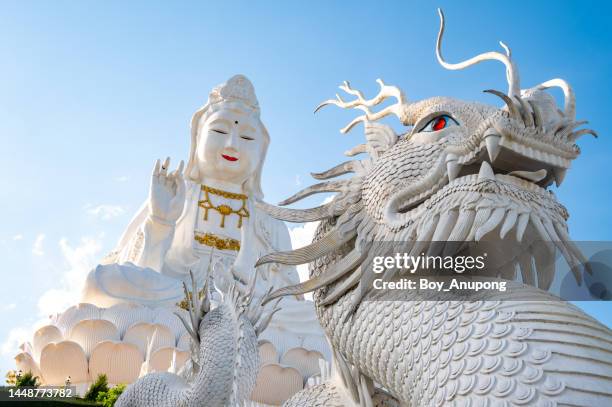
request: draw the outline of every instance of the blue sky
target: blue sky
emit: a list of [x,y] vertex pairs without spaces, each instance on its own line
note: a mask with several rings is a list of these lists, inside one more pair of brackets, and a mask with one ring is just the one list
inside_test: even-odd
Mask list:
[[[0,341],[5,352],[0,354],[0,373],[11,367],[10,342],[41,317],[39,299],[55,303],[75,289],[72,284],[112,247],[130,218],[147,194],[148,177],[156,157],[185,158],[188,150],[188,125],[191,114],[206,101],[209,89],[236,73],[244,73],[253,81],[272,140],[262,182],[268,202],[277,202],[310,182],[309,172],[328,168],[342,160],[342,152],[360,140],[359,130],[345,137],[337,132],[355,115],[330,108],[314,116],[313,107],[336,93],[336,86],[346,79],[369,95],[377,91],[376,77],[403,88],[411,101],[437,95],[497,103],[493,97],[482,94],[483,88],[506,89],[503,67],[493,61],[458,73],[444,70],[436,62],[433,50],[439,23],[435,8],[441,4],[447,15],[446,58],[454,61],[496,48],[499,39],[511,46],[525,88],[555,77],[566,78],[576,90],[578,118],[589,120],[601,137],[597,140],[586,138],[581,142],[582,153],[556,194],[571,212],[570,231],[575,240],[612,240],[612,223],[609,160],[612,145],[609,106],[612,37],[608,19],[610,11],[606,2],[386,2],[376,5],[369,2],[64,2],[4,1],[0,13],[0,141],[2,145],[0,255],[3,264],[0,291]],[[583,305],[594,315],[612,325],[609,305],[591,303]]]

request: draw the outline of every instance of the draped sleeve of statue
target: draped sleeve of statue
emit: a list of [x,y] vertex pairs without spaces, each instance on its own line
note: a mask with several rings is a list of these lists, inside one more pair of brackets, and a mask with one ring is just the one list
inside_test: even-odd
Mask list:
[[[196,214],[198,194],[199,189],[197,184],[187,180],[185,182],[187,191],[182,215],[175,226],[170,227],[159,223],[152,224],[148,201],[143,203],[128,225],[114,250],[103,259],[101,264],[116,264],[132,263],[139,266],[152,268],[156,271],[175,276],[182,274],[179,270],[196,260],[191,255],[191,243],[193,236],[193,225]],[[157,263],[152,265],[142,259],[159,256]],[[158,256],[152,256],[148,253],[144,253],[145,250],[157,252]],[[155,239],[155,244],[149,244]]]
[[[254,229],[260,236],[264,243],[257,258],[272,252],[292,250],[291,238],[287,227],[285,223],[271,217],[261,210],[256,211],[255,221],[257,222]],[[299,283],[299,276],[295,267],[284,265],[273,264],[268,267],[264,276],[270,278],[272,283],[276,287],[282,287]]]
[[130,222],[119,240],[117,245],[109,254],[102,259],[101,264],[123,263],[130,262],[134,263],[141,254],[144,246],[144,232],[142,227],[149,213],[148,204],[146,200],[140,207]]

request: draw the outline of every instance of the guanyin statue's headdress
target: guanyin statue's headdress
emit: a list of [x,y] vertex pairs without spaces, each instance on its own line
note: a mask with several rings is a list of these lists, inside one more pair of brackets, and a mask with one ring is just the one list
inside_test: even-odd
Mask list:
[[270,139],[267,130],[260,119],[260,109],[253,85],[247,77],[239,74],[232,77],[226,82],[215,87],[209,94],[208,100],[206,104],[195,112],[191,120],[191,145],[189,158],[185,172],[188,178],[194,181],[198,182],[198,169],[196,163],[196,156],[198,137],[198,124],[203,116],[211,114],[218,105],[225,104],[236,105],[252,111],[252,115],[256,116],[262,130],[263,139],[262,143],[263,147],[262,157],[254,175],[246,182],[245,189],[248,194],[256,199],[263,199],[263,193],[261,187],[261,174],[266,154]]
[[218,103],[236,101],[244,104],[259,114],[259,104],[255,94],[255,91],[253,86],[249,79],[242,75],[235,75],[225,83],[217,86],[210,92],[207,105],[212,105]]

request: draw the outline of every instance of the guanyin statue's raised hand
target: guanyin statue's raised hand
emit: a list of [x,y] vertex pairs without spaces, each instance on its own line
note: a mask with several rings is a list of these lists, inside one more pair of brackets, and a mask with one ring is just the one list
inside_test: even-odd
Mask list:
[[141,235],[146,238],[139,253],[131,260],[138,265],[156,270],[161,270],[175,230],[176,223],[182,214],[185,203],[185,182],[183,176],[184,161],[180,162],[179,166],[176,170],[169,172],[170,157],[167,157],[163,163],[158,159],[155,164],[151,177],[150,189],[147,204],[148,214],[141,227]]
[[174,172],[169,172],[170,160],[169,156],[163,163],[158,159],[155,164],[151,177],[151,182],[149,194],[149,209],[152,220],[165,224],[173,227],[182,213],[185,199],[185,185],[183,175],[184,161],[181,160],[178,168]]

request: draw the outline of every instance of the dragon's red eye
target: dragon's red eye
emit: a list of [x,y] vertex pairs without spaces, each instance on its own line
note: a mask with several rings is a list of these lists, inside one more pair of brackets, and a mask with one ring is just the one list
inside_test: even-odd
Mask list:
[[447,121],[445,117],[440,117],[436,119],[435,120],[432,127],[433,131],[437,131],[441,130],[445,128],[447,124]]
[[441,114],[437,116],[432,118],[431,118],[425,127],[421,128],[420,132],[437,132],[445,129],[452,126],[458,125],[458,123],[450,116],[446,114]]

